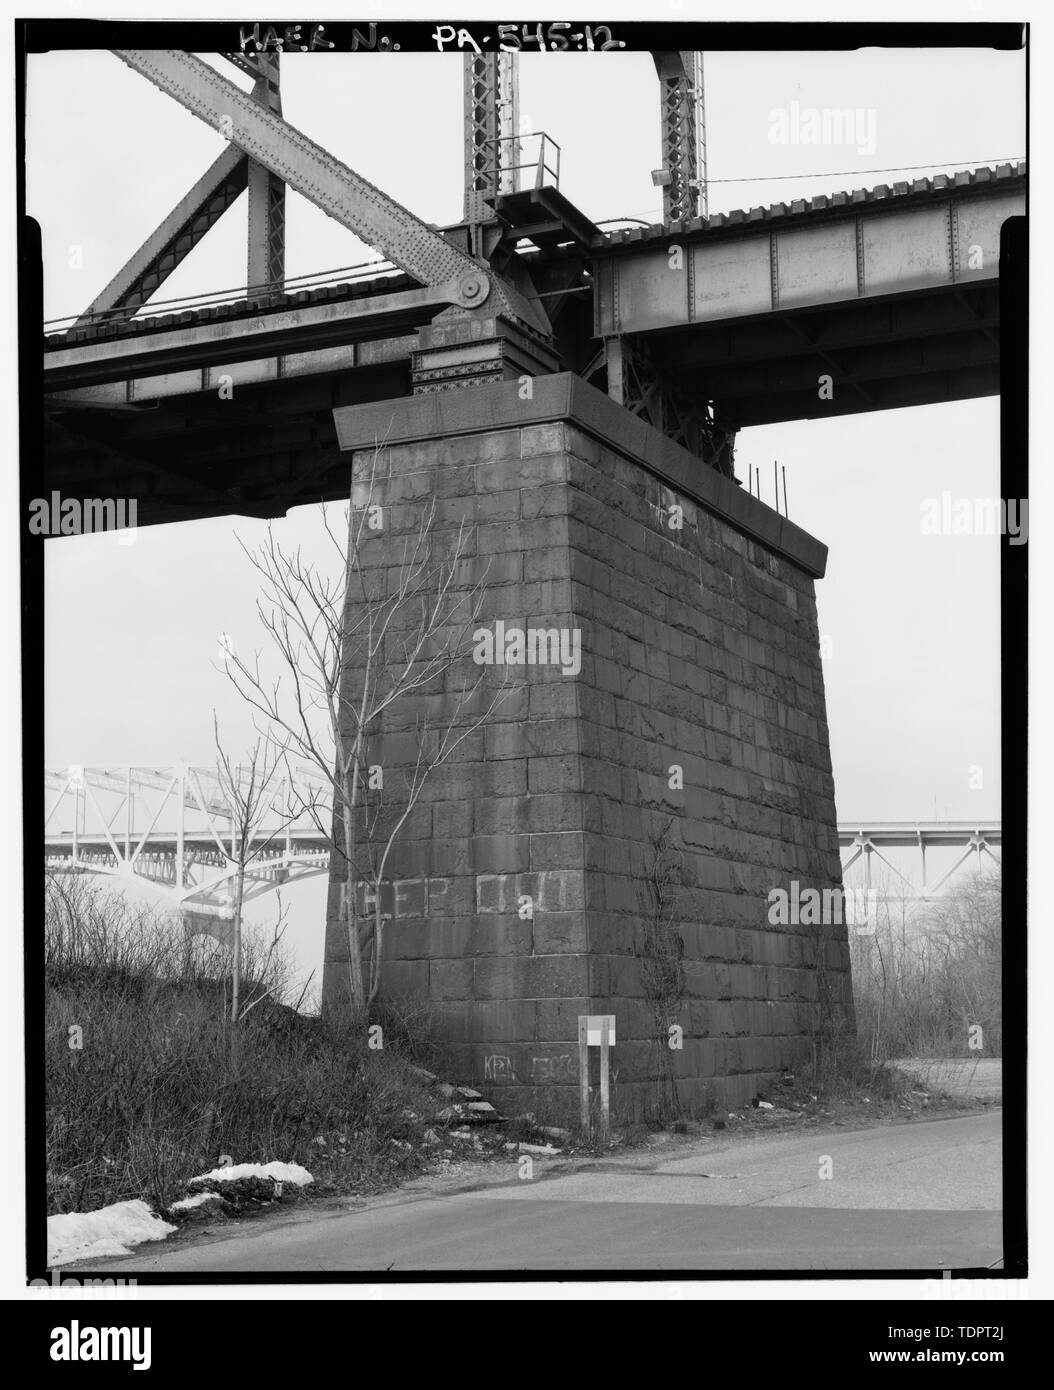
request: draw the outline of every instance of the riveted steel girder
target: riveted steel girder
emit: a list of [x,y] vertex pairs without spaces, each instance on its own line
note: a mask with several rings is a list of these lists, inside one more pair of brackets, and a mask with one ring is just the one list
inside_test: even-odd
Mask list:
[[458,303],[472,309],[487,299],[492,284],[487,272],[395,201],[194,55],[174,50],[113,50],[119,58],[217,131],[226,134],[232,143],[427,287],[458,280],[460,284]]
[[676,235],[684,269],[671,275],[669,236],[640,239],[597,256],[596,334],[605,337],[622,332],[644,332],[838,304],[998,280],[1001,227],[1006,220],[1025,211],[1024,187],[996,182],[922,189],[921,196],[870,198],[840,194],[810,212],[809,203],[793,204],[784,218],[742,215],[718,227],[716,218]]

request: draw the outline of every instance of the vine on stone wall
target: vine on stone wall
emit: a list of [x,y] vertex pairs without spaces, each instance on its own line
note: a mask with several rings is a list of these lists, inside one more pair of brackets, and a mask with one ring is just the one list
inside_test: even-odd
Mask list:
[[671,1046],[670,1027],[681,1022],[679,1018],[687,987],[684,965],[684,939],[679,927],[681,890],[683,886],[683,855],[673,844],[672,817],[652,840],[649,877],[654,903],[654,911],[641,922],[635,952],[640,965],[642,986],[652,1021],[652,1035],[656,1053],[655,1085],[656,1089],[655,1118],[663,1123],[681,1114],[674,1066],[675,1051]]

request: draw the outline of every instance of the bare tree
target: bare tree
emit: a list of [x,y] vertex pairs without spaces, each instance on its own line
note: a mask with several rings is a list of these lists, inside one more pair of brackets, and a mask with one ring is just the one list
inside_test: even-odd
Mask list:
[[[333,850],[340,870],[339,918],[347,945],[349,996],[356,1008],[375,1000],[381,984],[383,926],[379,888],[392,850],[432,775],[491,714],[510,689],[507,683],[488,691],[483,666],[450,691],[451,673],[470,656],[472,629],[481,612],[486,590],[482,579],[460,588],[471,532],[464,522],[441,537],[436,534],[436,500],[423,503],[417,525],[403,537],[400,554],[389,534],[385,509],[378,501],[382,447],[375,449],[368,479],[355,487],[346,514],[346,541],[337,535],[323,507],[322,524],[338,563],[328,569],[305,556],[300,548],[285,550],[269,526],[266,539],[255,551],[242,547],[262,581],[256,609],[280,668],[276,679],[264,675],[258,652],[251,664],[227,650],[223,670],[264,724],[263,733],[285,744],[290,755],[305,758],[331,791]],[[387,800],[385,826],[368,807],[370,746],[417,696],[442,693],[438,715],[420,714],[415,723],[417,757],[405,775],[406,795],[396,803]],[[377,901],[371,914],[358,912],[357,886],[368,862]],[[370,544],[385,546],[385,565],[370,565]],[[304,806],[326,835],[318,804]]]
[[[243,913],[246,876],[253,864],[272,856],[287,827],[304,812],[300,797],[290,798],[286,747],[259,737],[242,762],[235,765],[221,743],[218,722],[214,712],[214,729],[220,797],[229,808],[231,823],[231,857],[235,866],[232,936],[231,1064],[237,1066],[239,1046],[239,1024],[263,995],[247,1001],[242,999],[243,953]],[[266,979],[272,959],[284,933],[284,914],[280,909],[278,922],[259,979]]]
[[986,1053],[1001,1051],[1001,885],[998,873],[967,873],[935,899],[911,901],[886,873],[876,878],[879,913],[872,933],[851,936],[854,991],[862,1036],[867,1039],[872,1060],[883,1061],[910,1056],[960,1056],[968,1048],[971,1026],[982,1025]]
[[960,881],[928,907],[921,925],[932,953],[939,984],[936,1001],[940,1025],[949,1045],[963,1047],[973,1025],[983,1025],[984,1051],[1001,1055],[1002,949],[1002,894],[1001,867],[964,874]]

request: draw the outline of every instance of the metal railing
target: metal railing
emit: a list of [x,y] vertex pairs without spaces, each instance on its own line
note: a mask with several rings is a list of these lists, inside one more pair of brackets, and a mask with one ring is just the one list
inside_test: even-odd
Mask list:
[[[512,136],[500,137],[490,142],[498,146],[498,166],[504,173],[512,173],[514,190],[520,187],[519,173],[534,170],[533,188],[538,189],[548,185],[559,189],[561,149],[545,132],[538,131]],[[529,157],[514,163],[508,162],[508,153],[515,157],[525,153],[525,141],[539,140],[537,157]],[[502,147],[510,145],[514,148],[510,153]],[[551,183],[546,183],[546,174],[551,175]]]
[[[316,272],[264,284],[237,286],[164,300],[149,300],[135,307],[121,306],[95,311],[85,316],[86,322],[92,325],[110,322],[124,322],[136,317],[143,318],[165,316],[189,310],[193,311],[228,304],[237,304],[259,298],[272,298],[344,284],[353,284],[368,279],[391,276],[398,273],[398,267],[384,257],[355,265]],[[82,318],[81,314],[70,314],[43,321],[44,333],[64,333]]]

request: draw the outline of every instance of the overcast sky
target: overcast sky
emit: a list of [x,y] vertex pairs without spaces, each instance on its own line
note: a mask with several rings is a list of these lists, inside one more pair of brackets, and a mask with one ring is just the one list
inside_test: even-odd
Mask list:
[[[786,466],[790,517],[830,546],[828,574],[818,588],[839,819],[979,819],[999,817],[998,537],[923,535],[919,509],[925,499],[998,497],[998,399],[991,399],[747,430],[737,440],[737,473],[757,463],[770,501],[773,458]],[[143,529],[130,547],[102,535],[47,543],[47,763],[211,762],[213,707],[235,745],[249,733],[245,712],[212,666],[220,631],[248,649],[255,645],[252,574],[234,538],[258,539],[262,523],[233,518]],[[1024,57],[1014,53],[867,50],[856,54],[711,54],[705,62],[711,211],[725,211],[1019,158],[1024,154]],[[54,53],[29,59],[29,210],[43,227],[46,316],[75,313],[86,306],[224,147],[218,135],[107,53]],[[450,223],[462,215],[461,63],[456,56],[325,54],[283,60],[284,117],[429,222]],[[659,162],[659,92],[651,59],[643,54],[528,56],[521,61],[521,130],[546,129],[562,148],[561,190],[593,220],[625,216],[659,220],[662,201],[649,176]],[[159,298],[210,291],[244,283],[245,201],[243,197],[166,283]],[[349,264],[376,254],[292,192],[289,196],[287,271],[291,276]],[[874,113],[874,141],[833,147],[771,143],[772,111],[800,107],[851,107]],[[283,538],[317,534],[317,520],[302,509],[276,525]],[[83,269],[69,268],[72,246],[83,249]]]

